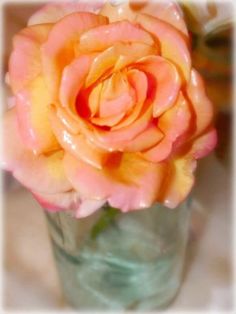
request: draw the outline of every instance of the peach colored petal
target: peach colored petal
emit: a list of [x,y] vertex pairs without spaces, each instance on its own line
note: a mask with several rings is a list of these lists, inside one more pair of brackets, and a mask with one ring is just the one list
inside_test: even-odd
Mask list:
[[110,116],[104,117],[94,117],[90,119],[90,121],[98,126],[105,126],[112,127],[114,126],[121,121],[125,114],[126,113],[122,112],[121,113]]
[[71,189],[71,185],[66,178],[62,162],[63,152],[59,151],[46,155],[35,156],[32,152],[26,149],[23,144],[19,135],[18,127],[15,108],[6,112],[3,122],[2,136],[3,140],[3,156],[1,156],[1,164],[4,169],[11,171],[15,178],[18,180],[29,189],[39,193],[46,193],[50,194],[59,192],[63,192]]
[[55,24],[50,32],[48,39],[42,47],[42,52],[43,68],[47,84],[53,97],[57,98],[57,92],[59,88],[60,79],[61,73],[65,66],[69,64],[75,57],[74,47],[83,32],[94,27],[108,23],[108,21],[106,17],[85,12],[81,12],[79,13],[73,13],[62,18],[59,22]]
[[169,139],[164,137],[164,139],[159,143],[155,146],[151,148],[144,152],[142,152],[142,156],[147,160],[150,162],[154,162],[155,163],[160,162],[165,160],[171,155],[173,146],[173,142]]
[[95,167],[101,168],[107,157],[107,153],[97,148],[82,134],[73,135],[68,132],[58,118],[55,108],[51,106],[50,119],[51,125],[56,136],[60,144],[65,150],[69,152],[74,156]]
[[96,211],[102,208],[102,207],[106,202],[106,200],[97,200],[89,199],[85,199],[83,200],[82,200],[80,205],[76,212],[75,217],[78,218],[84,218],[90,215]]
[[[158,1],[150,1],[146,0],[144,5],[139,8],[141,9],[136,10],[136,12],[143,13],[150,15],[159,19],[173,26],[184,34],[188,36],[188,31],[185,23],[183,13],[180,7],[176,2],[172,0]],[[135,9],[132,7],[132,3],[131,1],[130,5],[133,10]]]
[[88,100],[88,105],[90,113],[90,116],[93,117],[98,114],[99,108],[100,97],[103,85],[103,83],[101,82],[94,86],[92,90],[89,95]]
[[130,43],[125,45],[126,50],[121,51],[114,67],[114,71],[118,71],[124,68],[138,60],[143,57],[149,55],[156,55],[160,54],[160,50],[157,44],[155,42],[155,45],[151,46],[143,43],[135,42],[134,43]]
[[148,84],[147,81],[146,75],[142,72],[136,69],[132,69],[128,71],[127,72],[127,79],[130,85],[133,89],[135,92],[136,99],[136,103],[133,109],[130,114],[123,119],[120,123],[112,128],[112,131],[118,129],[125,127],[129,125],[135,121],[139,115],[141,111],[147,95]]
[[28,22],[28,25],[40,24],[49,23],[54,23],[56,22],[65,16],[72,13],[77,12],[92,12],[97,13],[97,12],[102,6],[104,2],[103,0],[97,1],[98,0],[94,1],[70,1],[52,3],[44,5],[44,6],[31,16]]
[[135,95],[133,88],[129,84],[128,80],[127,80],[125,75],[119,72],[115,72],[108,80],[104,81],[102,90],[100,95],[99,114],[100,117],[107,117],[122,113],[127,112],[132,108],[135,102]]
[[92,84],[96,82],[100,77],[113,67],[117,59],[117,56],[115,52],[115,47],[110,47],[96,56],[92,64],[86,80],[85,86],[88,87]]
[[49,110],[49,106],[51,102],[51,98],[48,92],[44,81],[42,76],[38,76],[27,87],[16,94],[16,105],[19,128],[20,133],[25,146],[29,149],[33,150],[37,154],[54,150],[59,148],[58,144],[54,135],[51,129],[50,123],[48,118]]
[[175,141],[181,136],[187,132],[189,128],[191,120],[191,114],[189,110],[189,105],[184,97],[181,92],[174,106],[161,116],[158,123],[158,127],[163,133],[165,135],[162,141],[152,148],[148,150],[142,154],[147,160],[154,162],[159,162],[164,160],[169,157],[172,151],[172,146]]
[[61,104],[66,107],[74,107],[75,103],[76,97],[84,83],[93,59],[94,59],[94,55],[84,55],[79,57],[72,61],[69,65],[65,67],[63,71],[62,76],[60,87],[59,96]]
[[86,80],[86,86],[89,86],[95,82],[104,74],[111,69],[115,72],[120,70],[142,57],[149,55],[157,54],[158,50],[156,46],[151,46],[146,44],[134,42],[135,43],[127,43],[117,42],[113,46],[106,49],[99,54],[94,60],[91,66],[88,76]]
[[114,22],[123,20],[127,20],[131,22],[135,21],[137,14],[144,13],[158,18],[170,24],[186,35],[189,35],[183,18],[183,14],[178,4],[173,1],[164,1],[159,1],[161,2],[153,1],[142,1],[141,3],[135,2],[125,2],[118,5],[113,5],[112,3],[106,2],[102,8],[99,13],[108,17],[109,17],[110,22]]
[[128,21],[132,22],[134,21],[136,16],[136,12],[131,9],[129,3],[127,2],[116,5],[109,2],[111,1],[106,1],[106,2],[99,12],[99,14],[109,17],[109,19],[111,23],[124,20],[128,20]]
[[26,86],[36,77],[40,74],[41,70],[41,66],[40,45],[46,41],[49,32],[52,26],[49,24],[45,24],[43,25],[37,25],[23,29],[18,34],[14,36],[13,41],[13,51],[11,54],[9,61],[9,81],[14,93],[19,91]]
[[114,99],[106,100],[101,100],[99,114],[100,112],[99,116],[103,118],[109,117],[117,114],[118,115],[122,113],[122,114],[128,111],[132,108],[134,104],[134,100],[130,92],[126,92],[123,94]]
[[80,131],[80,124],[77,122],[79,121],[77,116],[71,111],[67,108],[64,108],[57,104],[56,106],[57,110],[57,116],[60,121],[63,125],[66,130],[73,134],[78,134]]
[[169,172],[165,184],[165,188],[162,195],[161,200],[166,206],[170,208],[174,208],[178,206],[187,196],[190,192],[194,184],[194,171],[196,167],[196,161],[187,156],[185,157],[170,161]]
[[82,218],[86,217],[90,215],[94,212],[99,209],[104,205],[106,201],[102,200],[85,200],[87,199],[82,200],[78,192],[73,190],[71,191],[53,194],[46,194],[32,193],[36,199],[46,211],[52,212],[56,212],[65,210],[73,216],[77,218]]
[[82,51],[92,52],[95,51],[102,51],[113,45],[118,42],[126,43],[133,42],[141,42],[150,46],[154,44],[152,37],[145,31],[139,27],[127,21],[120,21],[122,22],[117,22],[106,25],[99,26],[84,33],[82,35],[80,38],[79,46]]
[[41,193],[36,193],[32,191],[33,195],[35,198],[46,211],[52,212],[56,212],[65,210],[69,210],[76,211],[80,207],[81,201],[80,196],[79,198],[79,193],[73,190],[69,191],[53,194]]
[[213,106],[206,94],[204,83],[199,73],[194,69],[192,69],[191,74],[190,81],[187,87],[187,94],[190,100],[196,116],[196,129],[194,135],[196,136],[202,133],[212,123],[213,115]]
[[94,133],[97,139],[101,146],[110,151],[117,150],[123,151],[123,147],[127,142],[131,141],[148,127],[150,123],[152,112],[151,108],[149,108],[142,112],[141,111],[140,118],[130,125],[111,131],[105,131],[97,129],[94,129]]
[[166,23],[153,17],[149,16],[145,14],[141,14],[137,16],[137,22],[146,30],[152,34],[156,37],[161,47],[161,55],[171,61],[178,69],[181,74],[182,78],[188,83],[190,77],[191,63],[191,59],[188,46],[182,34],[169,24]]
[[213,128],[206,133],[197,138],[194,142],[189,154],[193,155],[194,158],[199,159],[204,157],[210,153],[215,147],[217,143],[217,134],[215,129]]
[[69,178],[76,190],[80,191],[81,196],[89,199],[94,198],[101,200],[107,199],[110,205],[120,209],[125,212],[129,210],[139,209],[151,206],[156,201],[159,196],[160,188],[166,172],[166,165],[163,163],[157,164],[149,163],[144,160],[135,154],[123,154],[121,160],[116,164],[114,163],[105,169],[99,170],[92,167],[74,158],[74,157],[66,153],[64,161],[66,172]]
[[137,68],[143,71],[147,74],[151,75],[151,78],[156,82],[155,85],[156,85],[153,100],[153,116],[156,117],[160,115],[171,107],[175,102],[179,92],[180,86],[180,79],[177,71],[175,67],[169,62],[163,58],[158,56],[150,56],[140,60],[137,64]]
[[124,151],[129,152],[141,152],[152,147],[161,141],[164,135],[163,134],[157,127],[156,124],[152,123],[146,128],[148,129],[145,130],[132,140],[128,142],[127,143],[124,147]]
[[160,129],[166,136],[169,139],[173,142],[181,135],[188,130],[190,125],[191,119],[191,114],[188,101],[185,98],[182,93],[183,92],[180,92],[177,100],[174,106],[164,113],[159,119],[158,126]]

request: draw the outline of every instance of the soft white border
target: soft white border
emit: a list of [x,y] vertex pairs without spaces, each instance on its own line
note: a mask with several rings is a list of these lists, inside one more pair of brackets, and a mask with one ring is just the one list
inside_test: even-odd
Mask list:
[[[236,186],[235,182],[236,174],[235,160],[236,158],[235,149],[236,127],[236,123],[233,123],[233,134],[232,139],[233,143],[233,154],[232,189],[233,197],[232,195],[233,203],[233,224],[228,228],[232,228],[233,246],[233,253],[232,251],[234,269],[233,274],[234,279],[233,282],[233,294],[234,298],[233,303],[233,311],[216,311],[219,313],[234,313],[236,310],[236,229]],[[0,313],[30,313],[32,312],[36,314],[47,313],[79,313],[72,310],[54,311],[46,311],[42,310],[36,311],[18,311],[16,310],[12,311],[4,309],[3,304],[3,250],[4,228],[3,202],[2,183],[2,175],[0,171],[0,209],[1,214],[0,221],[0,258],[1,262],[0,273]],[[33,3],[37,4],[42,3],[46,3],[51,1],[40,0],[29,0],[25,1],[15,0],[0,0],[0,18],[1,22],[0,33],[0,52],[1,54],[0,69],[2,69],[3,57],[2,59],[3,45],[3,6],[6,4],[15,3],[20,4]],[[234,120],[236,115],[236,108],[235,110],[236,102],[236,62],[234,62],[234,71],[233,88],[234,86],[233,106]],[[208,313],[208,311],[195,311],[197,310],[189,311],[180,310],[178,311],[172,311],[167,309],[165,312],[174,313]],[[234,13],[234,21],[236,21],[236,1],[232,0],[218,0],[217,2],[228,2],[233,3]],[[236,24],[234,30],[234,52],[236,52]],[[3,83],[1,86],[0,100],[3,105]],[[0,155],[2,151],[2,132],[0,132]],[[201,2],[205,2],[208,0],[197,0],[193,1],[187,0],[183,0],[181,1],[195,2],[199,3]],[[122,2],[125,0],[112,0],[114,3]],[[1,105],[0,108],[1,115],[3,106]],[[105,313],[103,312],[95,312],[95,311],[91,313]],[[60,1],[50,0],[53,2],[58,2]],[[86,0],[88,2],[94,0]],[[104,312],[107,313],[113,313],[111,312]],[[83,313],[89,313],[88,311]]]

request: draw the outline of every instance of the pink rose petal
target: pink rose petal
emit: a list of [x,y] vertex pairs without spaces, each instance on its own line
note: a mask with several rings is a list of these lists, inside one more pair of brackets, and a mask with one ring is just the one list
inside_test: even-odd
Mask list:
[[76,218],[84,218],[90,215],[101,208],[106,202],[105,200],[88,200],[86,199],[82,200],[78,192],[73,190],[54,194],[46,194],[32,193],[35,198],[45,210],[51,212],[66,211]]
[[129,84],[128,80],[127,80],[125,75],[119,72],[115,73],[103,83],[103,87],[100,94],[99,113],[99,117],[108,117],[117,114],[123,113],[127,113],[135,104],[135,93],[133,89]]
[[54,152],[47,156],[45,155],[36,156],[30,151],[24,148],[24,146],[19,135],[15,109],[10,109],[5,115],[3,123],[3,155],[1,158],[1,164],[4,169],[12,172],[15,178],[32,191],[51,194],[59,192],[63,192],[71,189],[71,185],[65,175],[62,162],[63,155],[63,151]]
[[127,79],[130,85],[133,89],[135,92],[136,102],[134,107],[132,111],[117,125],[112,128],[112,131],[117,129],[117,130],[127,126],[134,122],[140,114],[147,96],[148,84],[146,75],[143,72],[136,69],[132,69],[127,72]]
[[28,85],[28,84],[40,74],[42,68],[41,66],[40,45],[46,41],[49,32],[52,26],[49,24],[42,25],[37,25],[23,29],[18,34],[14,36],[13,41],[13,46],[14,48],[11,54],[9,62],[9,81],[12,88],[14,92],[17,92]]
[[137,18],[137,22],[146,30],[152,34],[156,37],[161,47],[161,53],[162,57],[167,59],[171,61],[178,69],[181,75],[185,82],[188,82],[190,77],[191,63],[191,59],[189,51],[188,45],[185,40],[181,33],[169,24],[150,16],[144,14],[140,14]]
[[107,18],[97,15],[91,13],[83,12],[78,13],[73,13],[62,18],[59,22],[55,24],[50,32],[48,39],[42,47],[42,51],[43,67],[45,78],[49,89],[52,95],[52,97],[56,98],[59,87],[61,73],[65,66],[69,64],[75,57],[75,53],[74,46],[79,40],[82,33],[87,30],[108,23]]
[[64,161],[66,172],[75,189],[79,190],[82,197],[89,199],[94,198],[102,200],[107,199],[110,205],[114,207],[119,208],[123,211],[127,211],[149,207],[158,199],[161,185],[165,176],[166,166],[164,163],[156,164],[150,163],[145,161],[137,155],[133,154],[124,154],[120,162],[116,165],[113,158],[113,164],[109,167],[107,164],[107,169],[99,170],[92,167],[73,157],[72,155],[66,154]]
[[42,76],[38,76],[33,80],[31,82],[27,87],[16,94],[16,109],[19,126],[19,130],[24,144],[27,148],[32,150],[37,154],[44,152],[49,152],[59,148],[58,143],[52,131],[49,120],[49,106],[51,102],[51,97],[47,90],[44,80]]
[[136,120],[133,124],[126,126],[123,127],[113,131],[105,131],[98,129],[94,129],[94,133],[96,137],[98,142],[101,146],[110,151],[117,150],[118,150],[122,151],[124,146],[126,145],[128,141],[131,141],[148,127],[150,123],[152,112],[151,108],[149,108],[145,110],[140,114],[140,118]]
[[75,214],[75,217],[78,218],[84,218],[92,214],[96,211],[102,208],[102,207],[106,202],[106,200],[96,200],[90,199],[86,200],[82,200],[80,205]]
[[122,69],[130,64],[147,55],[152,55],[157,54],[158,50],[156,46],[151,46],[146,44],[135,42],[131,43],[117,42],[119,43],[114,43],[114,45],[106,49],[99,54],[94,60],[88,75],[86,82],[86,86],[89,86],[98,80],[102,75],[106,73],[110,70],[116,72]]
[[54,23],[56,22],[65,16],[75,12],[92,12],[97,13],[97,12],[102,6],[104,2],[103,0],[97,0],[95,1],[69,1],[59,2],[47,4],[45,5],[39,10],[31,16],[28,22],[28,25],[42,24],[47,23]]
[[163,1],[147,1],[149,0],[140,2],[132,2],[126,1],[118,5],[113,5],[109,2],[106,2],[99,13],[108,17],[109,17],[110,22],[114,22],[123,20],[127,20],[131,22],[135,21],[137,14],[144,13],[150,15],[166,22],[170,24],[186,35],[188,35],[187,27],[184,20],[182,11],[176,2],[167,0]]
[[172,150],[173,143],[181,136],[187,132],[189,128],[191,120],[191,113],[189,109],[189,105],[184,97],[181,92],[174,106],[162,115],[159,120],[158,127],[164,135],[162,141],[152,148],[141,154],[148,160],[154,162],[159,162],[165,160],[171,154]]
[[122,22],[117,22],[106,25],[99,26],[88,31],[82,34],[79,45],[80,49],[83,51],[91,52],[96,51],[102,51],[118,42],[126,43],[131,42],[141,42],[151,46],[154,42],[152,38],[149,33],[145,31],[141,28],[127,21],[120,21]]
[[44,209],[50,212],[55,212],[67,210],[71,210],[76,211],[80,207],[81,201],[79,194],[79,193],[73,190],[69,190],[71,191],[61,192],[62,193],[48,194],[46,193],[42,194],[33,192],[33,195],[40,204]]
[[217,134],[215,129],[213,128],[207,132],[196,139],[195,140],[189,154],[192,154],[194,158],[199,159],[204,157],[210,153],[215,147],[217,143]]
[[147,74],[151,75],[152,78],[156,86],[152,88],[155,89],[155,93],[153,97],[153,116],[156,117],[160,115],[171,107],[175,102],[179,92],[180,86],[180,79],[177,71],[174,65],[163,58],[158,56],[150,56],[140,60],[137,64],[137,68],[143,71]]
[[56,110],[52,106],[50,114],[50,119],[52,127],[57,138],[59,142],[66,152],[70,152],[74,156],[88,163],[97,168],[101,168],[107,157],[107,152],[103,151],[95,146],[82,134],[73,135],[65,129],[63,125],[60,121],[57,116]]
[[93,59],[94,59],[94,55],[83,55],[73,60],[69,65],[64,68],[62,75],[61,83],[60,88],[60,92],[59,90],[61,104],[65,107],[69,107],[73,108],[75,105],[75,101],[78,94],[85,81],[86,77],[88,73]]
[[213,116],[213,107],[211,102],[207,96],[206,93],[204,83],[199,73],[194,69],[192,69],[191,74],[190,81],[187,87],[187,94],[190,100],[196,115],[196,129],[194,135],[196,136],[200,134],[206,130],[212,122]]
[[194,171],[196,167],[196,161],[190,157],[186,156],[186,157],[181,158],[170,161],[169,169],[169,173],[165,183],[165,189],[163,189],[163,194],[161,200],[166,206],[170,208],[174,208],[178,206],[187,196],[190,192],[194,184]]

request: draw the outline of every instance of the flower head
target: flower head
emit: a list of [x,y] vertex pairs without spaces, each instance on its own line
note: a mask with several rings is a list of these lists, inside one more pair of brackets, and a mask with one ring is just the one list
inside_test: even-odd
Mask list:
[[204,84],[200,76],[191,66],[188,32],[179,7],[173,2],[166,1],[161,3],[150,3],[142,4],[126,3],[116,6],[106,3],[87,4],[79,2],[73,2],[47,5],[30,18],[28,26],[15,36],[13,42],[14,48],[9,61],[9,80],[14,96],[15,106],[6,113],[3,127],[5,143],[3,165],[20,181],[29,188],[42,205],[49,210],[73,209],[77,217],[85,217],[100,207],[106,202],[124,212],[148,207],[156,202],[160,202],[171,208],[175,207],[186,198],[193,185],[196,160],[206,155],[214,148],[216,141],[216,134],[212,124],[212,105],[205,93]]

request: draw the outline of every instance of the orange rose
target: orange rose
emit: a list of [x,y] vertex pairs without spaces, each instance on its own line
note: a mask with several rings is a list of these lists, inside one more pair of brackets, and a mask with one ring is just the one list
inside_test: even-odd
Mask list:
[[213,112],[211,104],[206,95],[201,77],[191,66],[188,33],[180,9],[175,3],[167,2],[142,5],[126,4],[118,6],[75,3],[47,5],[29,20],[29,25],[14,37],[14,49],[11,55],[9,65],[9,82],[14,94],[14,107],[6,113],[3,127],[5,143],[3,165],[20,181],[29,188],[44,207],[49,210],[59,210],[68,209],[75,210],[75,217],[85,217],[107,202],[112,206],[125,211],[146,208],[156,202],[160,202],[171,208],[177,206],[188,194],[194,183],[193,173],[196,165],[196,159],[203,157],[214,148],[216,141],[216,133],[211,124]]

